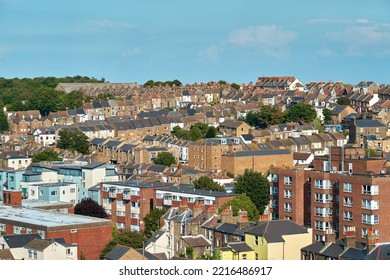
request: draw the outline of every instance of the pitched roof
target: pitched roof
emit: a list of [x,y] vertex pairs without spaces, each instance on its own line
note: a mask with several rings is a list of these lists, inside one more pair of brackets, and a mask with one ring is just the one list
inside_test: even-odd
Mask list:
[[258,236],[264,236],[268,243],[284,242],[284,240],[282,236],[285,235],[303,234],[308,232],[306,228],[300,226],[289,220],[272,220],[270,221],[264,222],[246,231],[246,233],[251,234]]
[[26,244],[35,239],[41,239],[41,236],[38,234],[24,234],[22,235],[4,235],[3,237],[5,241],[6,241],[9,248],[21,248],[25,246]]
[[183,236],[182,239],[189,245],[193,247],[204,247],[209,246],[211,245],[211,241],[207,240],[203,235],[199,235],[197,236]]
[[239,252],[249,252],[254,250],[248,245],[244,242],[230,242],[229,244],[228,242],[228,247],[232,248],[234,251]]
[[286,149],[282,149],[278,150],[265,150],[247,151],[240,151],[232,153],[226,156],[233,157],[239,157],[256,156],[260,156],[277,155],[290,154],[290,151]]
[[360,119],[362,120],[355,120],[356,127],[385,127],[385,125],[378,120]]
[[0,260],[14,260],[14,258],[12,254],[10,249],[0,249]]

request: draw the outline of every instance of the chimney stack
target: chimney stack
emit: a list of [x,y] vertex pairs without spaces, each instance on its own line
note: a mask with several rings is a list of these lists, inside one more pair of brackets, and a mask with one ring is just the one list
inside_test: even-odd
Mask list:
[[366,253],[369,254],[376,246],[377,241],[377,237],[373,229],[369,229],[366,236],[367,242],[366,249]]
[[337,242],[336,241],[336,233],[332,230],[334,229],[328,229],[326,230],[325,239],[325,244],[327,245],[333,243]]
[[233,212],[231,208],[231,206],[229,206],[222,210],[221,217],[221,223],[235,223],[233,216]]
[[6,206],[18,207],[22,206],[22,191],[8,190],[3,190],[3,201]]
[[348,247],[354,248],[356,245],[356,236],[355,227],[349,227],[347,231],[345,232],[345,236],[344,243],[345,241],[345,246]]
[[239,209],[241,210],[238,213],[237,229],[241,229],[249,225],[250,224],[247,213],[248,212],[243,209]]
[[187,204],[181,203],[180,203],[178,211],[179,211],[179,214],[181,214],[185,212],[188,208]]

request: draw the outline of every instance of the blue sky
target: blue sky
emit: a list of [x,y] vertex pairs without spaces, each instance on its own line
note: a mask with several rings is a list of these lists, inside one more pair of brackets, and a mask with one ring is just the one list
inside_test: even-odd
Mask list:
[[112,82],[137,82],[141,84],[150,79],[163,81],[177,79],[185,83],[225,80],[229,82],[246,83],[254,81],[260,76],[295,76],[303,82],[316,81],[340,80],[346,83],[356,83],[362,80],[371,80],[378,83],[390,84],[390,0],[352,1],[311,1],[275,0],[271,1],[251,0],[232,1],[228,0],[199,0],[195,1],[173,0],[146,0],[142,1],[124,0],[101,1],[97,0],[0,0],[0,77],[25,77],[52,76],[58,77],[80,75],[106,79]]

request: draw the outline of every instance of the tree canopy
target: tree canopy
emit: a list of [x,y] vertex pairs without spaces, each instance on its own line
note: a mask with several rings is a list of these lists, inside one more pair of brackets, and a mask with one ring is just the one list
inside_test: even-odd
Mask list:
[[3,131],[9,130],[9,125],[6,115],[1,110],[0,115],[0,129],[1,133]]
[[268,205],[270,196],[269,183],[266,177],[261,173],[247,169],[246,169],[243,175],[239,176],[234,186],[234,191],[239,194],[246,194],[252,201],[256,206],[260,214],[263,214],[265,207]]
[[73,131],[66,129],[64,129],[59,132],[59,138],[57,142],[57,147],[61,149],[64,149],[72,151],[76,151],[83,154],[88,154],[89,152],[89,145],[88,138],[85,134],[80,131]]
[[336,103],[339,105],[350,105],[350,99],[346,97],[343,96],[339,98],[338,99]]
[[109,252],[117,245],[122,245],[133,248],[137,249],[143,247],[143,241],[145,240],[145,236],[142,233],[129,231],[124,232],[120,232],[114,228],[113,227],[112,234],[112,239],[105,247],[102,251],[100,255],[100,259],[104,259],[105,255]]
[[160,218],[166,213],[166,209],[160,209],[154,208],[156,209],[153,209],[143,218],[144,222],[144,234],[146,238],[148,238],[152,236],[156,231],[160,229]]
[[324,124],[330,124],[332,120],[332,111],[330,109],[326,108],[324,108],[322,112],[324,117]]
[[32,162],[51,161],[60,161],[64,160],[60,157],[59,156],[58,152],[52,149],[45,149],[45,150],[41,152],[35,153],[32,159]]
[[106,213],[104,208],[91,198],[84,198],[86,199],[82,199],[79,203],[75,205],[74,210],[74,214],[75,214],[94,217],[101,218],[107,218],[107,213]]
[[172,129],[171,133],[176,137],[180,139],[195,141],[196,141],[203,138],[212,138],[216,137],[218,130],[214,127],[207,124],[199,122],[191,126],[190,130],[186,130],[179,127],[180,126],[176,126]]
[[303,103],[299,103],[294,105],[289,109],[287,110],[284,116],[285,116],[285,121],[290,122],[290,121],[295,122],[302,122],[311,123],[315,119],[317,115],[316,112],[310,104]]
[[259,217],[259,212],[256,206],[249,197],[245,194],[239,194],[241,195],[235,197],[231,200],[222,205],[219,209],[219,213],[220,212],[227,207],[231,206],[233,212],[233,216],[237,216],[239,211],[243,210],[247,211],[248,215],[248,219],[252,221],[257,221]]
[[271,125],[273,125],[281,123],[284,121],[283,112],[279,109],[276,107],[266,106],[262,106],[259,111],[251,111],[246,115],[245,120],[249,125],[262,128],[263,129],[267,128]]
[[153,160],[155,164],[160,165],[169,166],[176,163],[176,158],[171,154],[173,153],[167,152],[160,152],[157,157]]
[[195,188],[198,189],[208,190],[215,191],[225,192],[225,190],[221,185],[216,182],[213,181],[210,177],[205,175],[206,176],[202,176],[192,182]]

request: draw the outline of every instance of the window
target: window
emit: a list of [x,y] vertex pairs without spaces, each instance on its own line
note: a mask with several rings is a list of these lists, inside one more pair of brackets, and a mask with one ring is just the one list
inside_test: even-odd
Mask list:
[[344,183],[343,191],[345,192],[352,193],[352,183]]
[[352,207],[353,203],[353,198],[351,197],[344,197],[343,200],[343,205],[347,207]]
[[227,243],[229,242],[229,235],[225,233],[224,236],[224,242]]
[[56,191],[51,191],[51,196],[57,196],[58,194],[58,192]]
[[278,200],[270,200],[270,204],[271,208],[277,209],[278,207]]
[[70,193],[75,193],[75,188],[71,188],[70,191]]
[[377,185],[362,185],[362,194],[371,195],[378,195],[379,193],[379,186]]
[[324,189],[332,189],[332,182],[330,180],[326,180],[316,179],[315,182],[315,188]]
[[73,254],[71,250],[72,249],[67,248],[69,249],[66,249],[66,254],[69,255],[73,255]]
[[362,214],[362,223],[365,224],[379,224],[379,215],[375,214],[377,215],[366,214]]
[[121,207],[125,206],[126,205],[126,201],[122,200],[117,200],[116,203],[118,208]]
[[[362,228],[362,238],[366,238],[368,232],[367,228]],[[379,229],[375,229],[374,232],[374,233],[378,239],[379,237]]]
[[117,211],[117,216],[125,216],[126,214],[126,212],[122,211]]
[[333,213],[333,209],[332,208],[322,207],[315,207],[315,216],[324,217],[331,217]]
[[138,219],[140,218],[140,214],[136,213],[131,213],[131,218]]
[[270,187],[270,195],[277,195],[279,191],[279,188],[277,187]]
[[255,260],[259,260],[259,258],[258,253],[255,253]]
[[320,235],[316,234],[314,238],[316,242],[317,241],[325,241],[325,236],[324,235]]
[[21,232],[21,228],[18,226],[13,226],[13,233],[16,234],[20,234]]
[[1,223],[0,224],[0,231],[1,231],[5,232],[6,230],[6,225]]
[[284,190],[284,198],[292,198],[292,190],[291,189],[288,189]]
[[183,199],[179,196],[173,195],[172,199],[176,201],[180,201]]
[[276,174],[270,174],[269,176],[269,180],[273,182],[278,182],[278,175]]
[[257,246],[258,244],[258,236],[255,236],[254,245]]
[[318,230],[324,231],[328,229],[332,228],[330,222],[316,221],[315,222],[315,229]]
[[292,177],[290,176],[284,176],[284,184],[287,185],[291,185],[292,183]]
[[243,254],[242,256],[242,260],[247,260],[247,254]]
[[315,193],[315,200],[316,202],[325,203],[331,203],[333,198],[333,195],[331,194],[327,194]]
[[121,229],[125,228],[125,223],[119,223],[118,221],[117,226],[118,227],[116,228]]
[[131,207],[136,208],[140,207],[140,203],[138,202],[131,202]]
[[373,200],[363,199],[362,202],[362,208],[365,209],[374,210],[378,210],[379,208],[379,200]]
[[271,213],[271,220],[278,220],[279,218],[279,217],[278,213]]
[[292,212],[292,203],[284,203],[284,211],[287,212]]
[[33,250],[28,250],[28,258],[31,259],[37,259],[37,251]]
[[343,213],[343,217],[344,221],[352,221],[353,219],[353,215],[351,211],[344,211]]

